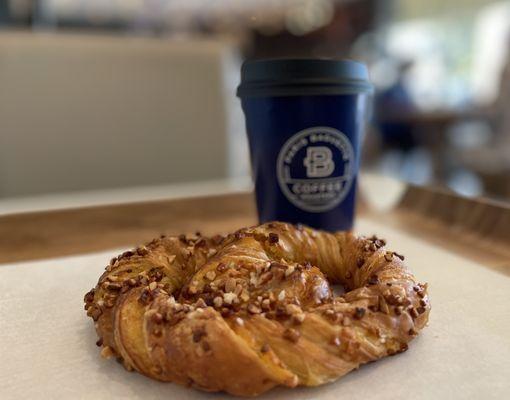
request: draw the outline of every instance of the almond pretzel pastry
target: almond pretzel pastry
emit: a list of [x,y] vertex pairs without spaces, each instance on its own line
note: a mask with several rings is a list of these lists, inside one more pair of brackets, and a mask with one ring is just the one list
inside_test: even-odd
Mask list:
[[[430,308],[426,285],[419,284],[403,264],[404,256],[385,250],[385,241],[374,237],[366,238],[343,232],[333,234],[284,223],[269,223],[255,227],[242,229],[225,237],[162,237],[111,260],[95,288],[85,295],[85,309],[95,322],[103,357],[115,356],[129,370],[133,369],[151,378],[192,386],[207,391],[225,391],[234,395],[254,396],[277,386],[315,386],[334,380],[365,363],[407,350],[408,344],[427,323]],[[342,284],[347,292],[340,296],[333,295],[331,284]]]

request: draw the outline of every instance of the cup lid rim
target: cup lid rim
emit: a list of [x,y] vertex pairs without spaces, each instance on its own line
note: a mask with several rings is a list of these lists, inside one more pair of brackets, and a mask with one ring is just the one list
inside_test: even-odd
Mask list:
[[255,95],[260,95],[267,91],[267,95],[272,95],[276,92],[299,92],[299,90],[308,91],[313,87],[315,92],[322,90],[327,94],[332,91],[342,91],[346,89],[357,91],[368,91],[372,89],[367,68],[362,62],[346,59],[306,58],[275,58],[273,59],[266,59],[248,60],[243,63],[241,70],[241,82],[237,89],[237,95],[241,97]]

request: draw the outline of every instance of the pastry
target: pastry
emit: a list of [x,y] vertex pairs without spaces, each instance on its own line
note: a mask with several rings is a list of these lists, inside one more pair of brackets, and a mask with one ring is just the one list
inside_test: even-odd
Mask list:
[[[188,385],[207,391],[224,391],[236,395],[255,396],[277,386],[316,386],[332,381],[365,363],[407,350],[408,344],[427,323],[430,307],[426,285],[418,283],[404,264],[404,256],[386,249],[384,239],[357,237],[349,232],[328,233],[290,224],[276,222],[239,230],[224,237],[162,237],[111,260],[95,288],[85,295],[85,309],[95,322],[103,357],[116,356],[128,370],[135,370],[154,379]],[[345,294],[334,294],[334,284],[344,286]]]

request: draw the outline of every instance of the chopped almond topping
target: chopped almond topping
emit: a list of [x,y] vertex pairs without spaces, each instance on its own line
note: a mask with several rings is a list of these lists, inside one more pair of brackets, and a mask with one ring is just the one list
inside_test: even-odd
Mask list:
[[306,314],[304,313],[297,313],[292,316],[292,319],[295,324],[300,324],[305,320],[306,316]]
[[199,298],[197,302],[196,303],[196,307],[201,308],[206,308],[207,306],[207,305],[204,300],[203,298]]
[[245,290],[243,290],[240,296],[241,300],[245,302],[249,300],[250,297],[247,291]]
[[229,278],[225,283],[225,292],[234,292],[234,291],[236,287],[236,280],[233,278]]
[[223,295],[223,299],[224,303],[228,304],[232,304],[237,298],[237,295],[234,293],[228,292],[230,293],[224,293]]
[[115,353],[112,348],[108,346],[104,346],[102,350],[101,351],[101,357],[108,359],[114,356],[115,354]]
[[221,307],[223,304],[223,298],[218,296],[214,298],[213,301],[214,306],[217,308]]
[[261,301],[261,307],[265,310],[269,310],[270,308],[270,301],[269,299],[265,299]]
[[240,295],[243,290],[243,286],[241,284],[237,284],[234,290],[234,293],[238,296]]
[[284,331],[283,336],[284,338],[292,342],[296,343],[299,339],[301,335],[300,335],[299,331],[296,330],[292,328],[288,328]]
[[261,309],[257,306],[254,304],[252,303],[248,305],[248,311],[252,314],[259,314],[261,313]]
[[212,270],[208,271],[205,275],[205,277],[209,280],[214,280],[216,276],[216,272]]

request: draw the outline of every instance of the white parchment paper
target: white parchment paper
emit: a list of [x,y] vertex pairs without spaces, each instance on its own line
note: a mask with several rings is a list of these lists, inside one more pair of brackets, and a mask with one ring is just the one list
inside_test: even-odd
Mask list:
[[[369,234],[375,233],[389,240],[389,247],[405,255],[409,265],[420,281],[429,283],[432,310],[429,325],[405,353],[364,366],[333,383],[316,388],[278,389],[269,392],[261,399],[363,399],[510,399],[510,276],[432,246],[412,237],[368,220],[359,220],[358,232]],[[91,319],[86,317],[83,307],[83,294],[93,287],[107,262],[117,250],[97,254],[0,266],[0,399],[217,399],[230,397],[223,394],[208,394],[171,384],[154,381],[135,373],[126,372],[115,360],[101,360]]]

